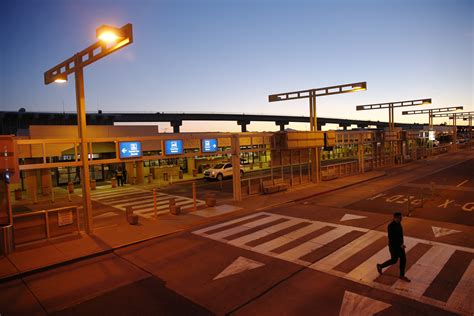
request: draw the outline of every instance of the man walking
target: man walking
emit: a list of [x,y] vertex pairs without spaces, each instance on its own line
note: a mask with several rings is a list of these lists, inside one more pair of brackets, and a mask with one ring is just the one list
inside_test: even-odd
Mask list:
[[400,259],[400,279],[407,282],[412,282],[405,275],[406,258],[404,241],[403,234],[403,229],[401,223],[402,215],[399,211],[394,214],[393,220],[388,226],[389,251],[392,258],[381,264],[376,265],[378,273],[382,275],[382,269],[394,264]]

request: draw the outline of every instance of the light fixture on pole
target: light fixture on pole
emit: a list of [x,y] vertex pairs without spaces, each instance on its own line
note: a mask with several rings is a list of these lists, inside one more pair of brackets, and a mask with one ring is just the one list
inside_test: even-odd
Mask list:
[[388,102],[375,104],[359,105],[356,106],[356,111],[367,110],[388,109],[389,113],[389,131],[388,136],[390,140],[390,155],[392,163],[395,163],[393,140],[395,138],[395,129],[394,112],[394,108],[402,107],[423,105],[432,103],[431,97],[426,99],[422,99],[402,101],[392,102]]
[[77,53],[73,56],[45,72],[44,75],[44,81],[46,85],[55,82],[59,83],[67,81],[67,76],[73,72],[75,76],[76,104],[77,110],[78,132],[80,140],[80,157],[82,168],[82,189],[85,230],[88,234],[92,233],[92,208],[90,192],[90,183],[89,160],[93,157],[89,158],[87,144],[85,99],[84,94],[84,81],[83,68],[92,63],[132,43],[133,39],[132,24],[127,24],[120,28],[103,25],[96,30],[96,35],[99,40],[85,49]]
[[[291,100],[309,98],[310,120],[310,131],[318,131],[316,108],[316,97],[331,95],[362,91],[367,89],[367,82],[358,82],[356,83],[346,84],[334,86],[304,90],[274,94],[268,96],[269,102],[286,101]],[[321,181],[320,170],[321,148],[317,147],[311,151],[311,158],[312,182],[316,183]]]
[[433,115],[437,113],[442,113],[451,112],[459,110],[461,110],[464,108],[461,106],[455,106],[453,107],[448,107],[431,109],[413,110],[408,111],[404,111],[403,110],[402,115],[411,115],[424,114],[428,114],[429,116],[429,128],[432,129],[433,127]]

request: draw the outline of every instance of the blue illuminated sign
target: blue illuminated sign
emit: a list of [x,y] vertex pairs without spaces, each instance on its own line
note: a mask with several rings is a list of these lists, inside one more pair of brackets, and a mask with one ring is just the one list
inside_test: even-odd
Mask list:
[[203,139],[202,142],[202,152],[206,153],[209,152],[216,152],[218,149],[217,139]]
[[140,142],[120,142],[119,147],[120,154],[120,158],[129,158],[142,157],[141,144]]
[[168,155],[175,155],[182,154],[183,152],[183,141],[181,140],[166,140],[165,143],[165,154]]

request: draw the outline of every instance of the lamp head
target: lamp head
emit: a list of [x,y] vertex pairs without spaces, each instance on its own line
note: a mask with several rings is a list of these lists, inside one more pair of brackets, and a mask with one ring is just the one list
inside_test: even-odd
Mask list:
[[96,37],[101,40],[108,43],[116,42],[117,41],[124,37],[122,33],[121,29],[114,27],[106,25],[103,25],[96,29]]
[[64,72],[64,74],[61,74],[57,75],[54,81],[56,83],[63,83],[67,82],[67,76]]
[[361,82],[363,83],[357,84],[352,86],[352,89],[355,91],[362,91],[367,89],[367,87],[366,82]]

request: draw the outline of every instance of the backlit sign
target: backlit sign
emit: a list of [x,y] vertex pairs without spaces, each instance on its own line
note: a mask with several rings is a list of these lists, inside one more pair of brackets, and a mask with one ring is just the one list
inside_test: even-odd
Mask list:
[[165,143],[165,154],[168,155],[178,155],[183,153],[183,141],[181,140],[166,140]]
[[203,139],[202,142],[202,152],[205,153],[212,152],[216,152],[218,149],[217,139]]
[[140,142],[120,142],[119,147],[120,154],[120,158],[129,158],[142,157],[141,144]]

